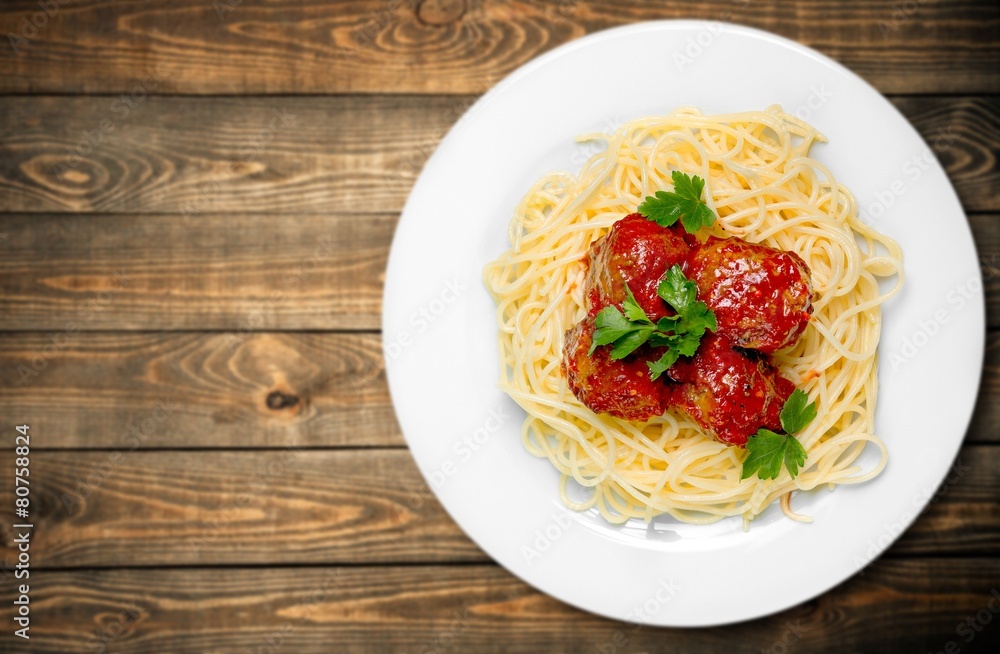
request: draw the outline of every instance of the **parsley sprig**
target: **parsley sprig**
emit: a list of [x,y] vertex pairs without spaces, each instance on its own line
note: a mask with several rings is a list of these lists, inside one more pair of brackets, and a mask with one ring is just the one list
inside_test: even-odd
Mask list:
[[786,401],[779,416],[785,435],[762,428],[755,435],[750,437],[746,445],[748,455],[742,465],[741,480],[750,477],[755,471],[760,479],[776,479],[783,463],[793,480],[808,456],[803,446],[794,435],[811,422],[818,415],[815,403],[808,403],[808,395],[800,389],[796,389]]
[[622,303],[622,311],[614,306],[604,307],[595,318],[595,331],[589,353],[593,353],[597,346],[613,345],[610,355],[611,360],[623,359],[648,341],[651,346],[667,349],[657,361],[646,361],[651,373],[651,379],[655,380],[675,363],[680,356],[693,356],[706,330],[717,331],[717,323],[715,315],[705,303],[697,300],[697,287],[695,283],[687,279],[677,264],[668,270],[657,289],[658,295],[676,311],[676,315],[661,318],[655,323],[651,321],[626,284],[627,297]]
[[692,177],[680,171],[672,172],[673,192],[656,191],[654,196],[647,196],[637,209],[640,214],[663,227],[668,227],[680,220],[685,230],[692,234],[715,223],[715,214],[702,199],[705,181],[697,176]]

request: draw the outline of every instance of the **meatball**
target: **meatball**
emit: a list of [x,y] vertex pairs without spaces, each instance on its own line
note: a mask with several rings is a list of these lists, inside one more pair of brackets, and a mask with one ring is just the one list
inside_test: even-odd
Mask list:
[[620,418],[641,422],[664,413],[663,382],[651,380],[646,360],[654,357],[645,346],[621,360],[611,360],[609,347],[597,347],[592,354],[588,355],[595,329],[594,318],[588,316],[565,334],[562,368],[572,391],[577,398],[596,413],[607,413]]
[[666,270],[676,264],[682,264],[689,253],[689,248],[681,236],[650,221],[635,212],[617,221],[606,235],[593,243],[589,251],[590,264],[584,288],[590,303],[590,314],[594,315],[607,305],[619,306],[627,296],[625,288],[626,283],[639,304],[653,322],[672,312],[656,292],[659,282]]
[[715,312],[719,333],[726,335],[736,346],[771,353],[796,344],[811,317],[813,293],[808,266],[798,255],[736,238],[724,239],[710,237],[705,243],[692,250],[687,260],[686,275],[698,285],[698,297]]
[[669,385],[666,392],[666,401],[668,405],[682,410],[718,440],[731,445],[744,446],[750,436],[762,427],[780,432],[780,412],[785,402],[794,390],[794,383],[783,377],[761,354],[744,352],[734,348],[730,340],[719,334],[707,333],[694,357],[681,359],[668,371],[668,375],[678,383]]

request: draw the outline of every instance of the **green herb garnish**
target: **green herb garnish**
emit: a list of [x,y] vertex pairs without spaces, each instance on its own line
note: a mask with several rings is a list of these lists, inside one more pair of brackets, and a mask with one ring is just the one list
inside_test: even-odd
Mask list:
[[680,171],[672,172],[673,192],[656,191],[654,196],[647,196],[637,209],[641,215],[663,227],[668,227],[680,220],[685,230],[692,234],[715,223],[715,214],[702,199],[705,181],[697,176],[692,177]]
[[604,307],[595,318],[595,330],[588,355],[592,354],[598,346],[614,344],[610,356],[611,360],[618,360],[627,356],[648,340],[657,327],[651,322],[643,309],[639,306],[626,283],[627,298],[622,303],[624,314],[615,306]]
[[697,300],[697,285],[686,279],[679,265],[670,268],[657,288],[658,295],[676,311],[676,315],[665,317],[653,324],[626,284],[627,297],[622,304],[622,311],[614,306],[605,307],[596,315],[594,333],[590,350],[591,355],[597,346],[612,345],[610,359],[617,360],[626,357],[646,342],[653,346],[668,349],[657,361],[647,361],[653,381],[674,364],[680,356],[693,356],[705,331],[717,329],[716,317],[705,303]]
[[818,415],[815,403],[808,403],[808,395],[800,389],[796,389],[786,401],[779,416],[785,435],[762,428],[748,440],[746,447],[748,454],[742,465],[741,479],[749,478],[755,471],[760,479],[776,479],[783,463],[793,480],[808,456],[803,446],[794,435],[812,421]]

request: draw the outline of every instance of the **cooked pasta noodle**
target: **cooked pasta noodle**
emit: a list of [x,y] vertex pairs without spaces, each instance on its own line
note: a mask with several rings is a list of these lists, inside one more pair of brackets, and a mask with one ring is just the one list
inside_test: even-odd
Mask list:
[[[785,514],[794,519],[810,519],[791,512],[790,492],[869,480],[883,470],[888,452],[873,431],[877,388],[877,357],[882,305],[903,284],[902,253],[897,244],[859,219],[855,200],[824,165],[808,157],[811,146],[825,138],[806,123],[774,106],[765,110],[706,117],[693,108],[682,108],[668,115],[636,119],[621,126],[613,136],[585,135],[578,140],[607,139],[608,149],[589,158],[578,175],[556,172],[537,181],[517,206],[510,228],[511,248],[484,269],[484,279],[497,304],[502,387],[527,413],[521,437],[530,454],[548,458],[561,474],[560,490],[564,503],[577,510],[596,508],[612,524],[666,514],[687,523],[705,523],[740,515],[746,523],[779,498]],[[668,188],[674,169],[706,179],[706,202],[719,218],[706,234],[733,236],[798,253],[810,267],[815,294],[814,313],[798,344],[773,356],[773,362],[817,403],[818,418],[797,435],[809,455],[802,472],[793,480],[783,468],[776,480],[739,479],[746,450],[716,441],[682,413],[671,410],[642,424],[592,412],[573,395],[561,369],[564,333],[586,314],[583,286],[589,245],[656,191]],[[857,460],[866,447],[878,448],[879,463],[864,471]],[[585,501],[575,499],[570,480],[587,489]]]

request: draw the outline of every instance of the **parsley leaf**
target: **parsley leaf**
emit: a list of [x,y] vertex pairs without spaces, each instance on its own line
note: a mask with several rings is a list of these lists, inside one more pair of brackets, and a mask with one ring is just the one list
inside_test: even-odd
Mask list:
[[596,328],[588,354],[592,354],[596,347],[612,343],[632,330],[632,325],[621,313],[616,307],[610,306],[600,310],[595,319]]
[[690,333],[700,338],[708,328],[713,332],[717,330],[717,321],[714,312],[710,310],[704,302],[696,300],[697,294],[697,285],[692,281],[688,281],[679,265],[674,265],[666,274],[658,287],[658,295],[676,311],[680,319],[675,326],[675,332],[680,333]]
[[623,302],[624,314],[617,307],[609,306],[601,310],[595,318],[595,330],[588,354],[592,355],[597,346],[614,344],[609,358],[616,360],[626,357],[647,341],[656,328],[642,308],[638,304],[630,290],[626,285],[627,298]]
[[[626,318],[618,308],[613,306],[608,306],[601,310],[595,318],[595,328],[589,353],[591,356],[598,346],[613,344],[632,335],[637,332],[645,333],[645,337],[638,337],[632,336],[628,342],[621,347],[616,346],[612,352],[612,359],[618,359],[623,358],[640,346],[646,340],[653,331],[654,327],[650,322],[636,324]],[[627,345],[632,345],[630,350]]]
[[647,366],[649,367],[651,380],[655,380],[659,378],[661,374],[667,371],[678,359],[680,355],[679,350],[673,349],[669,349],[656,361],[647,361]]
[[794,435],[812,421],[817,415],[816,403],[808,403],[808,395],[800,389],[795,389],[783,406],[780,416],[782,427],[788,434],[784,435],[762,428],[753,436],[748,439],[746,446],[748,454],[742,465],[741,479],[749,478],[756,471],[760,479],[776,479],[783,463],[793,480],[808,456],[800,441]]
[[763,428],[747,442],[748,457],[744,460],[741,475],[741,479],[749,478],[755,471],[760,479],[777,479],[783,462],[792,478],[798,475],[799,468],[805,461],[807,456],[806,451],[798,440],[792,436],[778,434]]
[[626,283],[625,288],[627,295],[626,299],[622,302],[625,317],[629,320],[635,322],[640,322],[652,324],[647,315],[638,303],[628,285]]
[[657,291],[658,295],[675,309],[679,315],[683,315],[684,311],[696,300],[697,288],[695,283],[686,279],[680,266],[676,264],[667,271],[659,285]]
[[704,227],[711,226],[715,221],[715,214],[701,199],[705,184],[704,180],[697,176],[691,177],[679,170],[672,173],[674,192],[656,191],[654,196],[647,196],[637,209],[640,214],[663,227],[668,227],[680,220],[685,230],[692,234]]
[[678,334],[672,347],[683,356],[690,357],[694,355],[700,343],[701,338],[704,333],[704,329],[698,332],[687,332],[682,334]]
[[783,406],[779,416],[784,431],[789,434],[797,433],[812,421],[817,415],[816,403],[808,403],[808,395],[800,389],[795,389]]
[[650,326],[648,327],[641,327],[635,330],[615,341],[610,357],[613,360],[618,360],[626,357],[647,341],[654,328]]
[[675,264],[665,275],[658,288],[658,295],[674,308],[678,314],[661,318],[654,324],[638,303],[629,287],[625,286],[627,297],[623,301],[621,310],[614,306],[604,307],[595,318],[595,329],[589,354],[593,353],[598,346],[613,345],[609,358],[616,360],[626,357],[647,342],[653,347],[668,349],[657,361],[647,361],[650,371],[650,379],[655,380],[675,363],[680,356],[694,356],[706,329],[717,329],[715,314],[702,302],[696,300],[697,284],[686,279],[680,267]]

